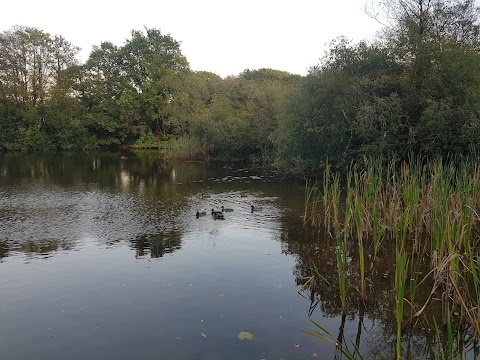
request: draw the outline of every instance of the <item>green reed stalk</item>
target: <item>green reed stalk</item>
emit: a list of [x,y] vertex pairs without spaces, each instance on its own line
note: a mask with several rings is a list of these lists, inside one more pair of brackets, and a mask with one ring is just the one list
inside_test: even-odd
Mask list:
[[331,186],[332,201],[333,213],[333,226],[335,234],[338,234],[340,230],[339,214],[340,208],[340,176],[339,174],[335,174],[333,178],[333,182]]
[[421,271],[422,259],[424,255],[423,252],[419,253],[415,251],[412,251],[410,256],[409,263],[409,276],[408,280],[409,286],[409,292],[410,314],[410,318],[414,318],[413,317],[416,311],[415,306],[415,300],[416,292],[419,281],[419,276],[421,275]]
[[311,214],[310,221],[312,226],[317,226],[317,221],[321,220],[320,219],[317,209],[319,202],[320,202],[318,193],[318,189],[316,186],[315,190],[315,194],[314,198],[311,203]]
[[329,194],[330,172],[330,166],[327,160],[325,167],[324,173],[323,194],[324,217],[324,225],[328,233],[330,233],[330,202]]
[[380,217],[383,210],[383,198],[382,194],[383,188],[383,165],[381,159],[377,159],[374,161],[372,161],[372,180],[370,188],[370,193],[372,200],[372,228],[373,234],[374,252],[374,256],[373,261],[377,260],[378,253],[385,234],[385,227],[381,225]]
[[417,212],[420,196],[420,191],[419,180],[420,172],[419,165],[412,161],[408,166],[404,163],[402,166],[401,175],[403,187],[403,197],[404,209],[408,215],[408,230],[409,234],[413,234],[418,227]]
[[404,300],[409,261],[405,246],[406,240],[406,236],[408,229],[408,214],[405,214],[403,222],[397,225],[396,236],[396,241],[395,284],[396,306],[395,310],[397,326],[396,343],[396,358],[400,360],[402,351],[401,346],[403,321],[404,305]]
[[435,319],[433,317],[435,329],[435,335],[438,345],[438,352],[435,357],[435,359],[443,360],[447,359],[447,356],[444,349],[444,346],[442,346],[442,332],[437,323]]
[[401,359],[401,354],[402,326],[403,322],[404,300],[405,288],[407,276],[408,258],[406,253],[402,250],[397,250],[396,255],[395,283],[396,299],[396,320],[397,324],[396,345],[396,355],[397,359]]
[[445,255],[444,250],[448,217],[449,198],[450,194],[447,187],[447,177],[445,174],[442,162],[439,161],[433,165],[433,178],[431,186],[431,227],[431,254],[433,254],[434,263],[431,267],[436,268],[435,264],[441,264]]
[[[350,219],[351,215],[350,211],[346,210],[345,215],[342,234],[338,234],[336,238],[337,239],[336,252],[337,268],[339,284],[339,291],[341,300],[342,308],[342,316],[345,316],[347,311],[347,306],[346,302],[347,292],[346,278],[347,274],[347,248],[349,233]],[[352,179],[352,173],[350,170],[347,175],[347,184],[346,205],[346,209],[349,209],[351,205],[352,191],[351,183]]]
[[319,339],[327,341],[339,348],[342,354],[349,360],[362,360],[364,359],[360,352],[358,347],[352,343],[354,350],[353,352],[345,345],[337,341],[330,332],[320,325],[311,319],[308,320],[319,330],[313,332],[305,331],[304,333]]
[[395,169],[395,162],[391,161],[389,164],[387,173],[388,179],[387,187],[389,188],[387,195],[388,199],[385,210],[385,223],[389,224],[390,232],[390,237],[393,238],[396,236],[395,231],[396,227],[395,225],[400,217],[402,213],[401,206],[401,200],[400,196],[401,192],[401,184],[399,183],[397,173]]
[[473,284],[474,291],[475,297],[471,300],[473,300],[473,304],[471,306],[472,318],[474,322],[472,326],[474,330],[474,335],[476,339],[480,338],[480,262],[475,250],[475,247],[471,238],[467,238],[469,239],[465,242],[466,248],[466,253],[468,256],[469,267],[468,270],[467,282]]
[[341,306],[342,316],[345,316],[347,311],[346,296],[346,273],[347,275],[346,263],[347,253],[345,245],[345,239],[347,236],[345,231],[343,236],[337,236],[336,256],[337,264],[337,268],[339,284],[339,291],[341,302]]
[[[363,243],[363,225],[361,213],[362,207],[362,202],[359,196],[358,192],[355,192],[355,197],[352,206],[351,210],[353,217],[356,230],[356,235],[358,243],[359,259],[360,285],[360,294],[362,299],[366,300],[367,295],[366,293],[365,270],[364,250]],[[357,181],[358,177],[355,177],[356,181],[356,189],[358,184]]]
[[378,253],[382,243],[385,236],[385,227],[381,226],[381,223],[379,218],[380,216],[377,205],[374,205],[372,213],[373,221],[373,231],[374,253],[374,262],[378,257]]
[[[311,202],[314,200],[315,196],[314,197],[316,186],[316,182],[312,184],[311,184],[309,180],[306,180],[305,188],[304,201],[304,211],[303,222],[306,224],[310,219],[309,215],[308,217],[309,212],[309,208],[312,206]],[[313,212],[311,216],[314,216]]]

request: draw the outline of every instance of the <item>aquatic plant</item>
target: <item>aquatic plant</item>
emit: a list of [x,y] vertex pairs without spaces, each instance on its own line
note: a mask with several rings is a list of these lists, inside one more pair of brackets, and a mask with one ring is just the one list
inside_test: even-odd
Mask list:
[[[412,157],[407,161],[400,162],[393,160],[386,163],[381,159],[364,158],[363,164],[350,165],[347,169],[345,185],[341,183],[342,173],[333,173],[328,165],[324,170],[323,189],[309,189],[305,207],[308,211],[308,216],[304,216],[305,223],[322,230],[335,240],[337,273],[342,315],[346,315],[348,298],[355,295],[347,292],[347,277],[352,277],[352,282],[358,279],[360,299],[367,300],[367,282],[373,283],[378,254],[394,245],[393,253],[395,258],[395,288],[391,290],[395,297],[396,331],[396,347],[397,359],[401,356],[402,333],[427,316],[425,310],[438,298],[442,304],[442,328],[449,328],[455,339],[461,336],[459,330],[467,326],[474,342],[480,340],[480,263],[478,254],[480,250],[480,165],[477,159],[456,157],[430,160]],[[430,286],[425,295],[418,296],[418,288]],[[351,251],[359,262],[349,261]],[[321,211],[317,205],[320,201],[324,205]],[[358,266],[358,272],[351,269],[353,265]],[[455,351],[463,351],[459,344]]]
[[396,358],[400,360],[402,352],[401,344],[404,310],[404,300],[408,268],[408,256],[405,247],[405,233],[408,222],[404,222],[404,227],[398,227],[397,232],[398,236],[396,240],[395,265],[395,314],[397,326],[396,341]]
[[345,344],[341,343],[334,339],[333,335],[327,330],[319,324],[313,320],[309,319],[310,322],[315,326],[317,330],[312,332],[313,331],[305,331],[303,332],[309,335],[331,343],[335,345],[345,357],[349,360],[362,360],[364,359],[356,345],[352,343],[353,351]]

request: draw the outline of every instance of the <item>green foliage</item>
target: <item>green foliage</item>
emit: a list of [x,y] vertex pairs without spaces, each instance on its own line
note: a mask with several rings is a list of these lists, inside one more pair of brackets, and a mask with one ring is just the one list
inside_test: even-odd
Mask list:
[[144,149],[163,149],[170,148],[175,140],[172,136],[164,136],[163,140],[159,139],[150,131],[141,135],[137,141],[133,144],[133,148]]
[[401,69],[387,49],[379,45],[369,45],[363,42],[357,45],[352,45],[342,38],[333,44],[322,65],[312,68],[309,74],[301,83],[299,91],[292,99],[287,109],[282,115],[276,142],[278,149],[278,164],[293,167],[298,158],[303,168],[318,171],[329,157],[333,163],[348,162],[351,158],[360,157],[365,152],[382,153],[390,150],[397,142],[402,141],[404,129],[404,120],[398,94],[400,90],[398,81]]
[[167,154],[167,156],[179,159],[194,160],[208,160],[209,158],[208,152],[206,147],[198,139],[190,137],[184,136],[172,143],[170,150]]
[[387,0],[376,4],[381,11],[371,8],[371,13],[389,23],[376,41],[353,44],[341,37],[332,42],[323,59],[303,77],[272,69],[247,69],[238,75],[223,79],[214,73],[190,71],[187,59],[180,52],[180,43],[156,29],[134,30],[124,44],[117,46],[107,41],[94,48],[85,64],[79,65],[75,59],[78,49],[61,36],[52,36],[36,28],[18,27],[0,34],[0,149],[35,148],[82,149],[100,146],[133,145],[143,147],[158,147],[157,140],[171,135],[180,140],[173,147],[182,157],[267,160],[285,171],[320,173],[329,159],[332,166],[341,167],[366,155],[406,158],[412,153],[430,156],[467,153],[471,150],[480,151],[480,121],[480,56],[478,52],[480,41],[479,11],[473,0],[439,0],[426,2],[421,0]]
[[352,160],[360,160],[364,154],[390,157],[395,155],[405,159],[412,153],[430,156],[457,154],[466,154],[473,148],[478,148],[480,101],[480,79],[477,71],[480,59],[478,48],[480,42],[478,20],[479,11],[471,0],[424,2],[417,0],[400,0],[393,2],[381,2],[387,18],[391,21],[391,25],[377,41],[371,43],[361,42],[353,45],[342,37],[334,41],[320,64],[312,68],[281,117],[275,141],[277,149],[277,164],[284,168],[299,168],[304,171],[317,172],[322,169],[327,158],[335,165],[343,166]]
[[172,76],[188,71],[188,63],[180,52],[179,43],[168,35],[162,35],[159,30],[132,31],[132,37],[120,48],[109,42],[104,42],[94,48],[85,65],[77,65],[75,57],[79,49],[73,46],[61,36],[52,36],[36,28],[15,27],[0,34],[0,120],[2,131],[0,138],[0,148],[11,149],[29,148],[34,149],[84,149],[99,146],[108,146],[134,142],[138,137],[151,129],[165,135],[175,132],[175,124],[169,120],[173,117],[170,105],[175,99],[179,87]]
[[273,134],[276,130],[278,125],[278,110],[284,100],[292,91],[299,77],[288,73],[265,69],[255,71],[248,70],[237,77],[230,77],[224,80],[218,79],[208,73],[202,73],[194,74],[198,91],[192,98],[196,98],[194,109],[195,116],[190,117],[188,125],[188,136],[195,138],[210,155],[217,158],[232,159],[245,159],[251,157],[264,159],[270,157],[273,151]]
[[22,127],[18,129],[19,135],[18,143],[16,145],[17,149],[23,149],[44,150],[55,149],[54,145],[50,140],[47,134],[41,128],[35,127],[24,128]]

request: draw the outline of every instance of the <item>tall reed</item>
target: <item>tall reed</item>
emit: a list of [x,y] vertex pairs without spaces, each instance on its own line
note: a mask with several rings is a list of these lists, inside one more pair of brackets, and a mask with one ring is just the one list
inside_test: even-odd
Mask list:
[[[453,157],[448,161],[440,159],[430,160],[412,157],[406,162],[391,161],[384,163],[382,159],[365,158],[362,164],[349,166],[346,173],[346,191],[341,191],[341,173],[332,173],[330,166],[325,168],[322,191],[312,187],[306,192],[305,222],[317,227],[323,226],[336,241],[337,276],[343,315],[347,312],[347,275],[350,271],[349,251],[358,250],[358,267],[360,294],[364,301],[367,297],[367,286],[368,276],[373,276],[377,255],[391,243],[395,244],[395,311],[397,322],[397,357],[401,355],[401,331],[407,323],[413,325],[420,318],[435,299],[443,300],[443,325],[456,329],[460,325],[469,325],[475,341],[480,340],[480,248],[480,165],[477,159]],[[426,297],[420,298],[416,291],[427,284],[431,286]],[[405,319],[405,301],[410,305],[409,319]],[[372,257],[369,275],[365,270],[368,257]],[[319,213],[318,203],[323,203],[323,213]]]
[[[341,298],[341,306],[342,316],[345,316],[347,312],[347,287],[346,283],[347,273],[347,253],[348,249],[349,227],[351,214],[350,211],[345,211],[345,216],[343,228],[343,232],[337,235],[336,255],[340,300]],[[347,210],[351,206],[352,196],[352,178],[350,172],[347,176],[347,183],[346,206]]]
[[324,217],[324,226],[326,227],[326,231],[330,234],[330,212],[331,200],[329,195],[330,179],[330,167],[327,160],[324,172],[323,191],[323,195]]
[[[359,263],[360,285],[360,294],[362,299],[365,300],[367,296],[366,292],[365,271],[365,263],[363,241],[363,213],[362,215],[363,204],[361,200],[358,192],[355,192],[353,201],[351,205],[350,211],[354,220],[354,222],[356,233],[356,238],[358,243]],[[355,178],[355,188],[359,187],[358,186],[358,181],[359,179],[357,175]]]
[[402,357],[402,348],[401,346],[404,310],[404,300],[406,285],[408,270],[408,265],[409,261],[407,252],[405,247],[406,243],[406,237],[409,225],[409,217],[408,211],[404,215],[404,223],[399,223],[396,232],[396,242],[395,265],[395,311],[397,327],[396,340],[396,358],[400,360]]
[[304,212],[303,219],[304,223],[308,223],[309,222],[313,225],[315,225],[314,217],[315,219],[316,215],[312,210],[311,215],[309,215],[310,211],[309,209],[311,208],[313,209],[316,202],[315,196],[316,188],[316,182],[312,182],[308,179],[307,179],[305,184],[304,203]]

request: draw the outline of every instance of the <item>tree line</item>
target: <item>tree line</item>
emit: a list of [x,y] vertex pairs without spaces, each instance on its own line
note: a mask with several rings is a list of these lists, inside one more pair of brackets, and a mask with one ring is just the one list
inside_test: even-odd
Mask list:
[[273,69],[248,70],[223,79],[214,73],[191,70],[178,41],[156,29],[134,30],[121,47],[106,41],[94,47],[85,63],[80,64],[77,59],[79,49],[61,36],[53,36],[38,29],[20,26],[0,33],[0,150],[55,149],[67,150],[117,146],[156,147],[167,146],[180,156],[203,159],[212,158],[237,159],[253,158],[266,160],[287,171],[317,171],[328,161],[340,164],[369,155],[406,157],[412,153],[428,156],[471,153],[478,151],[480,130],[480,43],[479,10],[473,0],[385,0],[365,8],[370,15],[383,23],[384,27],[374,40],[355,43],[341,37],[333,41],[322,59],[304,77]]

